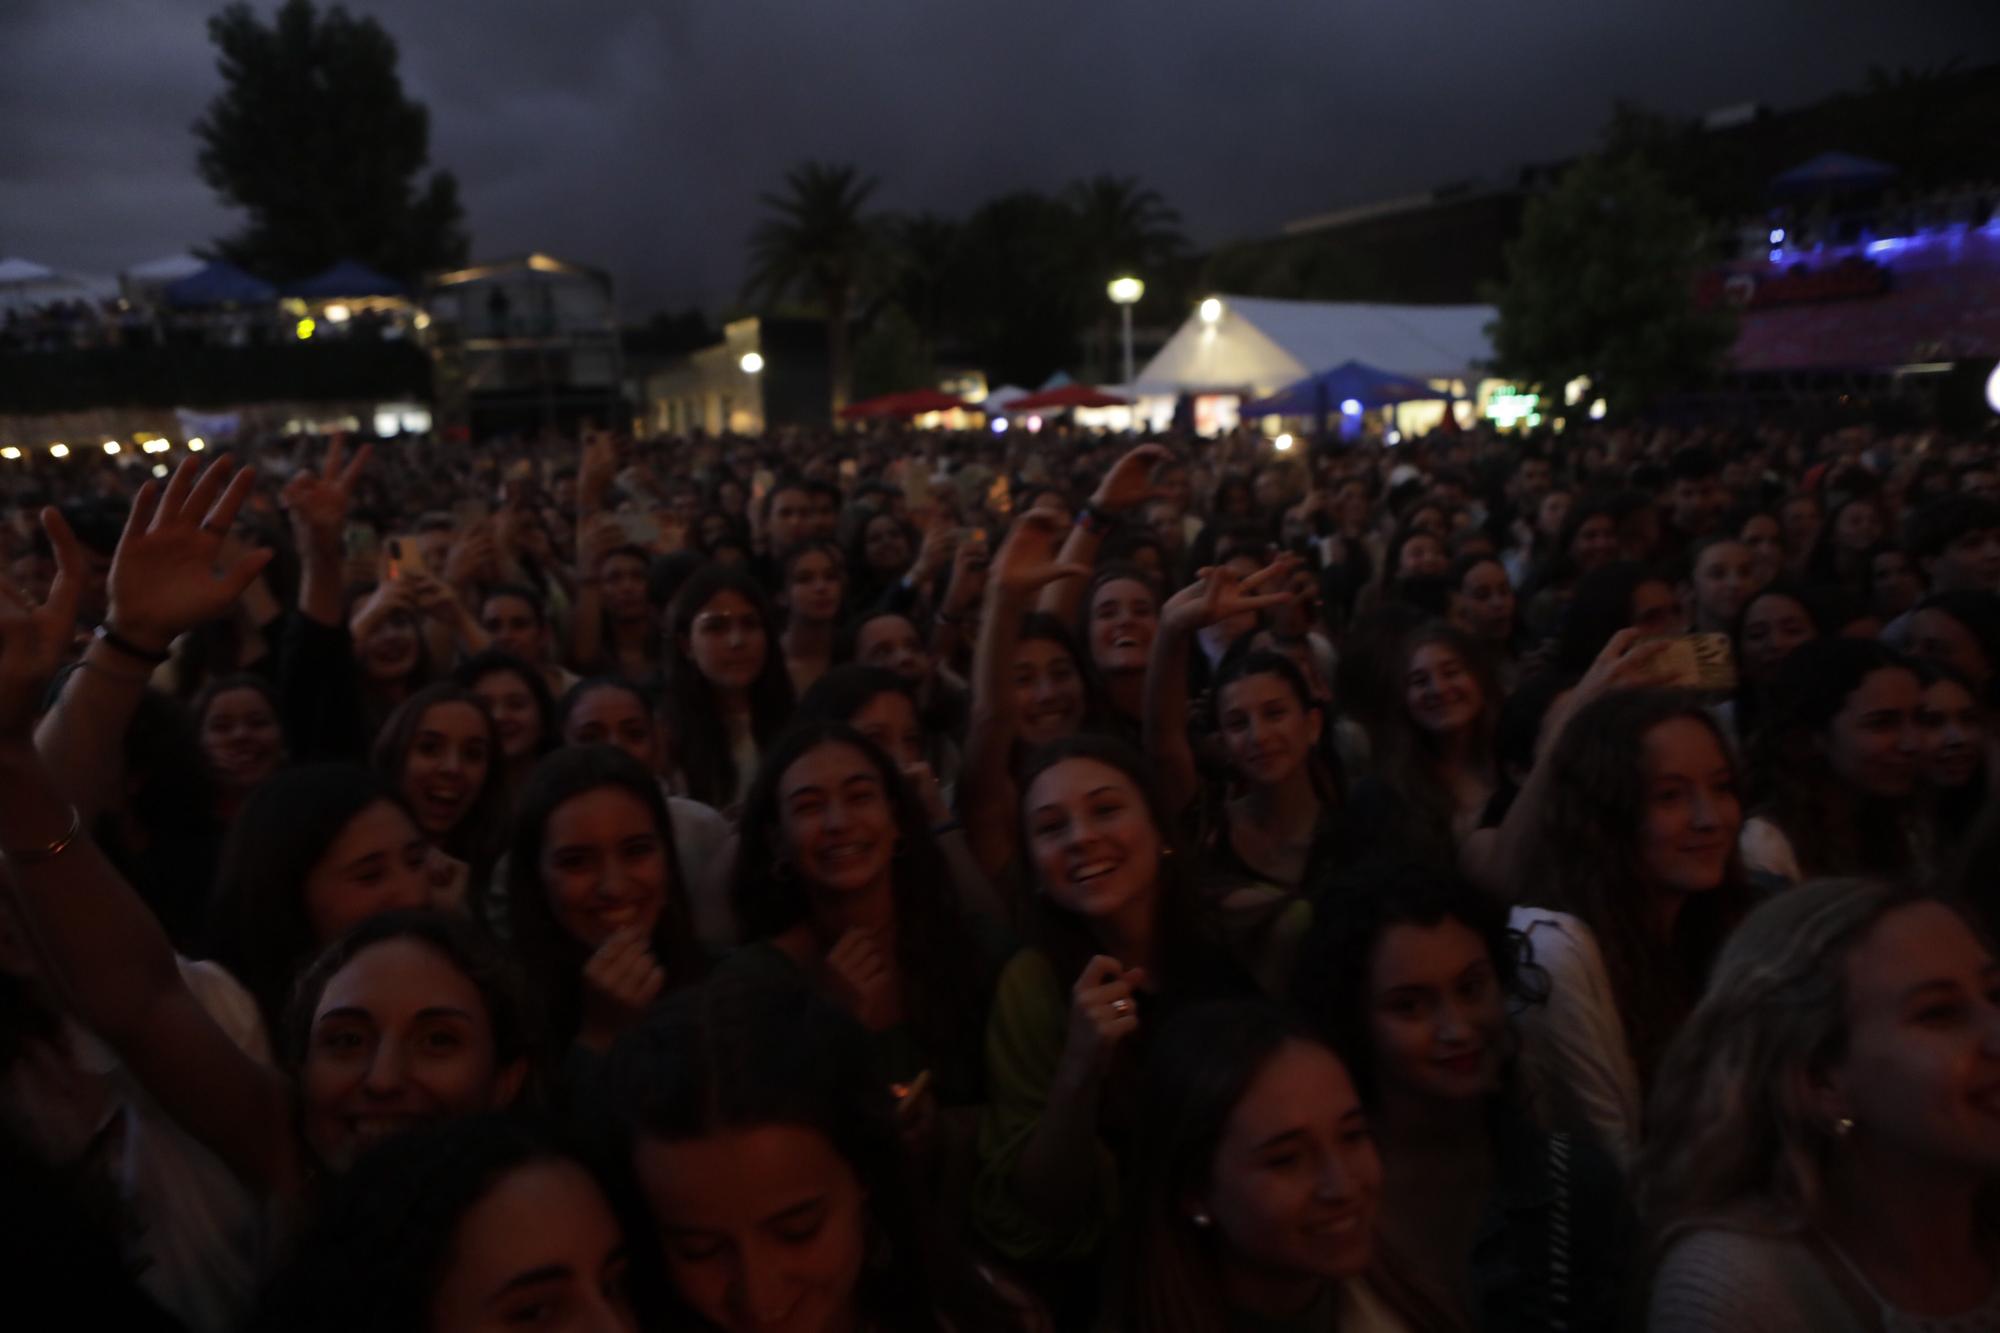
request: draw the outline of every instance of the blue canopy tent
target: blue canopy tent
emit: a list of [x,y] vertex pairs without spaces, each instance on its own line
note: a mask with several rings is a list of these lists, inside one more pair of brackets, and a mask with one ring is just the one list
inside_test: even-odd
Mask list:
[[352,260],[342,260],[320,273],[290,286],[287,294],[309,300],[380,297],[399,297],[407,295],[406,289],[393,279]]
[[215,261],[194,274],[169,284],[164,290],[164,298],[169,305],[177,307],[268,304],[279,296],[276,288],[227,261]]
[[1772,191],[1780,193],[1798,193],[1829,190],[1866,189],[1883,185],[1899,176],[1898,169],[1889,164],[1843,152],[1824,152],[1774,177],[1771,182]]
[[1246,404],[1241,410],[1244,417],[1275,415],[1311,417],[1315,434],[1323,429],[1327,415],[1351,400],[1366,408],[1407,401],[1448,398],[1449,394],[1427,384],[1350,360],[1336,367],[1294,383],[1268,397]]

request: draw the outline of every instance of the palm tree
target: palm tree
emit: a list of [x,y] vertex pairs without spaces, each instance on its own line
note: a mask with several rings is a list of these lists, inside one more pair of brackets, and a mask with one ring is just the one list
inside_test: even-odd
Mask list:
[[[1080,276],[1099,288],[1121,274],[1152,275],[1157,290],[1159,276],[1176,262],[1187,244],[1180,230],[1180,216],[1157,191],[1142,187],[1136,178],[1103,174],[1071,184],[1063,198],[1073,216],[1075,257]],[[1111,322],[1109,307],[1099,300],[1096,341],[1101,365],[1110,366]]]
[[895,219],[888,230],[895,246],[894,280],[888,295],[909,319],[918,333],[924,357],[932,360],[952,316],[950,305],[963,255],[963,227],[956,221],[929,212]]
[[847,405],[850,379],[849,323],[865,287],[877,268],[882,251],[877,225],[862,212],[880,181],[862,176],[854,166],[807,162],[786,173],[784,191],[759,196],[769,215],[755,227],[750,239],[752,270],[745,287],[746,299],[774,305],[795,294],[816,307],[825,320],[833,411]]

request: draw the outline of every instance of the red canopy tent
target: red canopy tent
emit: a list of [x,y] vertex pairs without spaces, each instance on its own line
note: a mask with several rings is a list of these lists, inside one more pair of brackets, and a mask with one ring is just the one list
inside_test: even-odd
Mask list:
[[1129,405],[1129,400],[1088,385],[1072,384],[1036,393],[1008,402],[1006,409],[1009,413],[1032,412],[1051,412],[1078,408],[1095,409]]
[[847,420],[916,416],[934,412],[941,412],[968,406],[961,398],[937,390],[921,389],[889,394],[851,404],[841,410],[840,419]]

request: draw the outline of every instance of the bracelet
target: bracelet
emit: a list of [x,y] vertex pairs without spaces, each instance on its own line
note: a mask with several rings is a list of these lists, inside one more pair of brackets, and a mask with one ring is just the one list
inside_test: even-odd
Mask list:
[[66,830],[54,841],[38,848],[17,850],[9,849],[0,850],[7,860],[18,866],[32,866],[49,861],[65,852],[82,836],[83,831],[80,811],[72,804],[69,808],[70,821]]
[[126,656],[157,666],[166,664],[171,658],[171,653],[166,651],[156,652],[140,647],[111,628],[108,622],[98,625],[94,636],[112,649]]
[[1087,532],[1100,537],[1106,535],[1116,527],[1118,520],[1093,503],[1087,503],[1077,511],[1076,524]]

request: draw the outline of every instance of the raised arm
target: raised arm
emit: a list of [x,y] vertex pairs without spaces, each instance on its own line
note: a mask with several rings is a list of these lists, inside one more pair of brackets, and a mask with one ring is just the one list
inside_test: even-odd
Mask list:
[[997,875],[1012,858],[1013,798],[1008,759],[1019,719],[1010,675],[1022,617],[1030,607],[1036,591],[1054,579],[1082,572],[1057,560],[1053,552],[1062,521],[1046,511],[1030,510],[1019,517],[989,568],[984,611],[974,658],[973,696],[965,752],[958,780],[957,803],[976,857],[987,873]]
[[[231,613],[237,597],[270,559],[270,551],[242,552],[224,574],[215,567],[228,530],[256,478],[225,455],[202,467],[190,456],[163,487],[149,480],[136,495],[107,579],[108,607],[105,632],[86,649],[81,668],[70,674],[59,697],[35,732],[35,740],[63,796],[88,824],[122,786],[123,742],[155,666],[181,632]],[[48,531],[69,533],[59,520]]]
[[1092,495],[1085,511],[1071,528],[1058,557],[1062,563],[1079,567],[1082,574],[1059,579],[1041,590],[1039,609],[1055,615],[1066,625],[1074,621],[1090,570],[1094,567],[1109,525],[1158,495],[1151,481],[1153,470],[1172,455],[1164,445],[1142,444],[1125,453],[1108,471]]
[[1190,646],[1201,629],[1237,615],[1284,603],[1293,597],[1285,585],[1297,563],[1295,557],[1283,556],[1245,578],[1222,566],[1201,570],[1196,582],[1178,592],[1162,607],[1159,625],[1148,663],[1143,720],[1145,749],[1156,764],[1161,793],[1170,813],[1186,809],[1199,795],[1199,777],[1189,734],[1187,668]]
[[[77,542],[54,510],[45,511],[42,520],[57,554],[59,572],[47,603],[37,607],[0,582],[0,845],[24,925],[38,944],[69,1007],[87,1027],[109,1043],[162,1107],[252,1185],[266,1191],[288,1191],[298,1183],[298,1164],[290,1091],[282,1077],[244,1052],[209,1016],[186,986],[167,936],[136,893],[98,852],[30,735],[34,708],[71,635],[84,563]],[[191,532],[173,532],[176,543],[208,542],[211,559],[227,527],[220,501]],[[152,533],[169,506],[143,489],[125,540]],[[210,576],[232,599],[263,563],[254,557]]]

